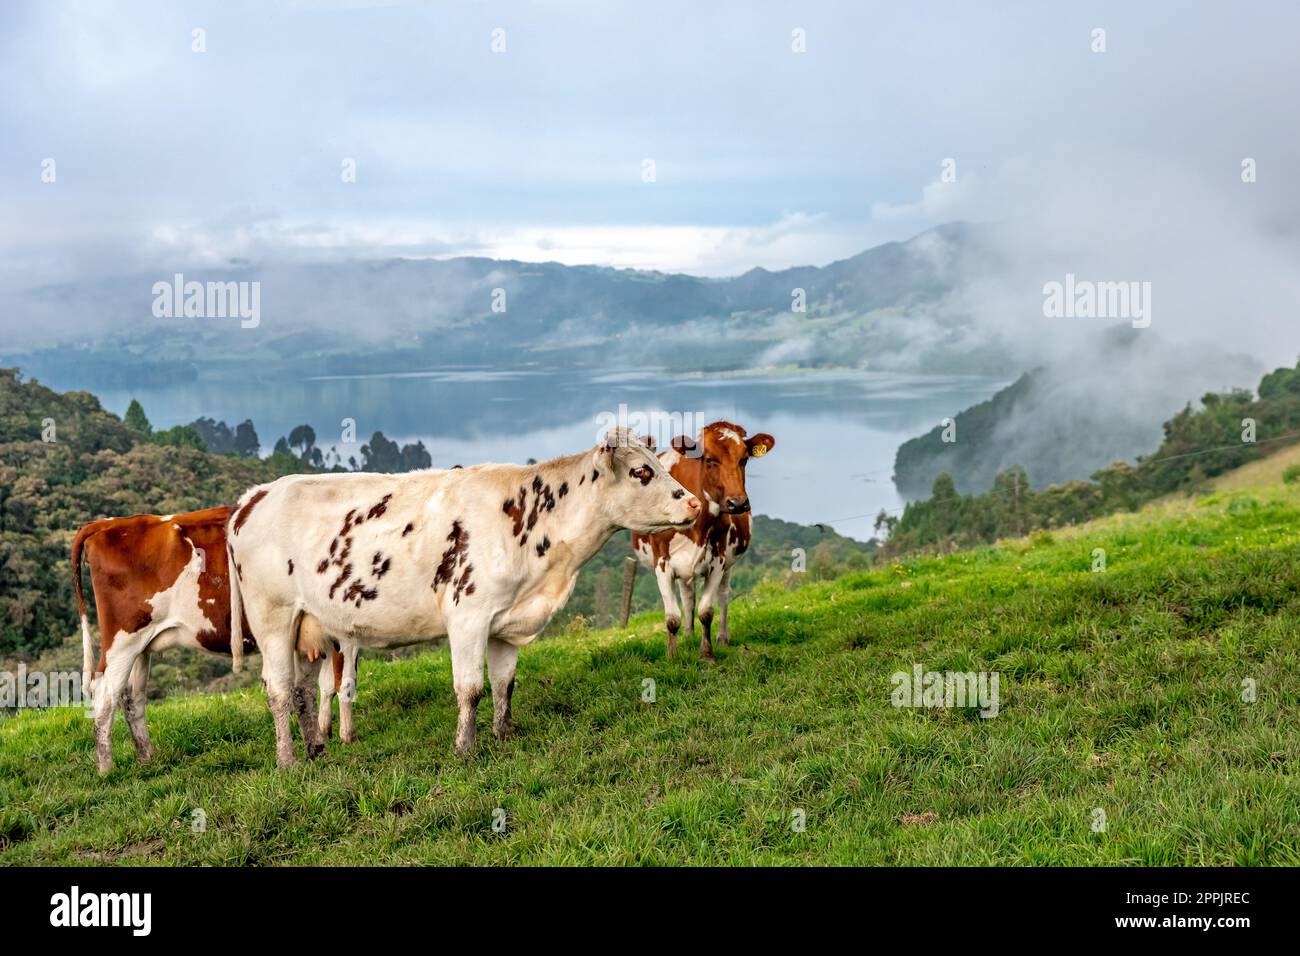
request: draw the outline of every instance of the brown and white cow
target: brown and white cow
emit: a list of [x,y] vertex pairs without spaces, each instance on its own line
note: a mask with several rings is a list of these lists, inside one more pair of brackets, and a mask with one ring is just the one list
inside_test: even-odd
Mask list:
[[[732,567],[748,547],[751,539],[750,504],[744,479],[748,460],[765,455],[776,444],[771,434],[761,433],[747,438],[745,428],[722,420],[704,427],[698,439],[676,436],[670,448],[659,454],[659,459],[677,481],[707,504],[691,527],[685,530],[670,530],[651,535],[632,534],[632,546],[640,561],[655,574],[664,607],[668,639],[668,656],[674,656],[684,612],[688,636],[693,636],[697,577],[705,578],[697,610],[702,629],[700,652],[703,659],[714,660],[711,629],[715,603],[720,609],[718,645],[729,643],[727,614],[730,597],[729,579]],[[679,610],[673,587],[675,581],[679,587],[683,610]]]
[[[178,515],[145,515],[95,520],[78,529],[71,547],[71,567],[83,638],[83,689],[93,696],[97,760],[101,773],[112,768],[111,721],[117,706],[122,706],[140,761],[148,761],[154,752],[145,721],[146,686],[151,653],[180,645],[223,655],[231,655],[231,602],[225,529],[233,509],[224,506]],[[96,664],[81,576],[83,555],[89,567],[101,635],[99,660]],[[244,646],[254,650],[253,632],[245,626],[241,630]],[[315,634],[308,652],[323,650],[323,642]],[[336,670],[347,663],[344,654],[334,650]],[[355,683],[355,655],[350,679]]]
[[[625,430],[617,430],[588,451],[528,466],[485,464],[467,468],[388,474],[348,473],[288,476],[250,490],[241,498],[227,538],[237,572],[231,596],[258,635],[269,706],[275,722],[278,764],[285,766],[296,760],[290,725],[290,704],[306,678],[296,668],[293,636],[303,615],[313,615],[326,630],[362,647],[387,647],[448,637],[459,714],[455,750],[467,754],[475,741],[474,713],[482,693],[485,657],[491,683],[496,737],[505,738],[514,730],[510,707],[519,647],[530,642],[569,598],[581,567],[622,527],[651,533],[692,524],[700,506],[642,443]],[[307,727],[300,721],[308,756],[312,756]],[[290,576],[283,571],[289,561],[302,570]]]

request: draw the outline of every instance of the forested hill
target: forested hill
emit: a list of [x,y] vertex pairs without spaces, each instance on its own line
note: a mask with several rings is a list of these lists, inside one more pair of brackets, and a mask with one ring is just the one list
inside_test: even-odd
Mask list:
[[[964,496],[950,475],[941,472],[934,480],[930,498],[908,504],[899,519],[882,513],[876,527],[889,531],[885,551],[892,556],[921,550],[966,547],[1024,534],[1037,529],[1064,527],[1119,511],[1136,509],[1145,503],[1173,492],[1201,493],[1208,489],[1209,479],[1300,442],[1300,364],[1295,369],[1281,368],[1262,377],[1257,394],[1247,388],[1203,395],[1197,408],[1188,402],[1164,424],[1164,440],[1134,465],[1118,460],[1093,473],[1090,481],[1068,481],[1036,491],[1025,468],[1017,464],[997,472],[989,491]],[[1300,475],[1290,474],[1287,481],[1300,480]]]
[[1164,340],[1147,332],[1120,327],[1107,330],[1085,354],[1071,356],[1028,372],[987,401],[952,415],[952,428],[937,424],[930,432],[901,444],[896,455],[894,475],[897,488],[906,499],[925,498],[939,473],[947,473],[960,493],[979,494],[989,491],[998,472],[1021,465],[1034,489],[1081,479],[1117,460],[1134,460],[1160,443],[1162,422],[1191,397],[1257,383],[1265,369],[1252,359],[1191,344]]
[[269,460],[211,455],[199,449],[157,443],[102,408],[97,398],[86,392],[57,393],[34,381],[22,382],[16,368],[0,371],[0,653],[32,653],[60,642],[77,627],[68,560],[71,537],[80,526],[93,518],[140,513],[177,513],[234,501],[247,487],[305,467],[290,456],[276,456]]

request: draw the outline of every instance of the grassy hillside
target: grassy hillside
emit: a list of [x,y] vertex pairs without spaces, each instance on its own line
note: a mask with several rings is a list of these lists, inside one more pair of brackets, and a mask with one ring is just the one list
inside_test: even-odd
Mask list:
[[[137,765],[122,721],[115,729],[117,768],[104,780],[95,775],[90,722],[77,712],[24,713],[0,723],[0,863],[177,863],[200,864],[418,863],[1300,864],[1300,488],[1280,486],[1156,504],[1144,511],[996,546],[790,588],[769,583],[735,603],[732,644],[711,667],[686,654],[667,662],[659,618],[642,614],[626,632],[576,632],[524,650],[520,660],[513,741],[495,742],[481,708],[479,750],[467,761],[452,755],[454,708],[446,652],[362,665],[357,746],[332,745],[324,761],[276,772],[271,724],[260,691],[168,700],[149,711],[158,755],[152,765]],[[972,711],[893,708],[890,677],[919,663],[927,670],[993,670],[1001,675],[1001,713],[984,721]],[[190,832],[195,808],[206,813],[206,833]],[[1106,571],[1090,571],[1095,548],[1106,550]],[[1253,704],[1241,700],[1246,678],[1258,689]],[[1097,807],[1107,816],[1104,833],[1091,829]],[[492,830],[496,809],[505,810],[506,832]],[[655,681],[655,702],[641,700],[646,679]],[[797,810],[807,815],[803,833],[791,826]]]
[[[1279,454],[1300,440],[1300,362],[1296,368],[1280,368],[1262,377],[1257,392],[1245,389],[1203,395],[1196,407],[1188,402],[1164,424],[1164,439],[1152,455],[1140,456],[1136,465],[1119,460],[1092,474],[1090,481],[1071,481],[1035,491],[1024,467],[1015,464],[998,472],[988,493],[962,495],[952,474],[938,473],[929,500],[909,502],[899,518],[880,512],[876,525],[889,533],[881,554],[886,558],[927,550],[951,550],[1024,534],[1032,530],[1066,527],[1120,511],[1129,511],[1173,493],[1204,494],[1216,488],[1247,487],[1264,480],[1280,478],[1284,465],[1243,470],[1243,466]],[[997,418],[985,405],[978,408],[987,423]],[[1225,482],[1213,483],[1221,475]]]

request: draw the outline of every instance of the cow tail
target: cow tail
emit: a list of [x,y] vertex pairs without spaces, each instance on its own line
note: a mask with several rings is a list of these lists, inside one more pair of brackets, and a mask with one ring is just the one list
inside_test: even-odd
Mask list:
[[82,577],[82,559],[85,540],[98,530],[98,522],[92,522],[83,526],[74,537],[71,549],[71,565],[73,589],[76,598],[82,633],[83,651],[82,685],[83,693],[88,691],[95,666],[94,648],[89,626],[86,603],[84,596]]
[[242,671],[244,651],[243,607],[240,590],[239,573],[236,567],[233,549],[228,546],[227,552],[231,607],[230,644],[233,671],[237,672]]

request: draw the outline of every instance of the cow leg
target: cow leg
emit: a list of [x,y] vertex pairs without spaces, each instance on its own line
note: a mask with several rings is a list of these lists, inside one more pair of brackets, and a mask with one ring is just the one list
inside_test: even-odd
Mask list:
[[717,560],[710,564],[699,607],[699,616],[702,632],[700,648],[701,658],[711,661],[715,660],[711,639],[711,629],[714,607],[724,571],[722,561]]
[[667,655],[670,659],[676,654],[678,632],[681,625],[681,614],[678,608],[673,586],[673,573],[665,566],[655,570],[656,582],[659,589],[665,612],[665,622],[668,633]]
[[717,642],[720,647],[728,645],[730,639],[728,621],[728,612],[731,595],[730,578],[730,570],[729,566],[723,573],[718,595],[719,625]]
[[332,667],[321,667],[319,674],[318,732],[322,741],[328,741],[332,732],[332,703],[341,682],[339,678],[342,667],[342,653],[336,649],[332,656]]
[[[277,765],[282,768],[292,766],[296,761],[291,724],[291,711],[295,678],[295,655],[292,636],[289,632],[290,621],[287,612],[260,619],[256,625],[263,658],[262,673],[276,734]],[[263,639],[263,634],[275,634],[274,638]],[[264,619],[268,626],[259,626]],[[269,626],[273,622],[275,627]]]
[[357,739],[354,722],[353,706],[357,696],[357,664],[359,652],[359,645],[349,644],[343,647],[342,671],[335,670],[338,688],[340,721],[340,740],[346,744],[355,743]]
[[515,730],[511,712],[511,701],[515,684],[515,675],[519,650],[518,646],[502,640],[489,639],[487,654],[488,671],[491,688],[494,714],[493,731],[496,737],[503,740],[511,736]]
[[467,756],[473,748],[476,736],[475,717],[477,706],[482,695],[485,657],[488,643],[488,622],[462,622],[449,627],[448,637],[450,642],[453,683],[459,709],[455,748],[458,756]]
[[154,751],[147,727],[145,715],[146,694],[150,663],[150,653],[146,648],[136,659],[130,673],[128,688],[123,698],[123,709],[136,749],[139,762],[146,762],[152,759]]
[[315,760],[325,753],[326,748],[319,735],[318,716],[316,709],[314,691],[318,684],[323,657],[318,656],[308,657],[300,654],[295,656],[295,681],[293,689],[293,701],[306,756],[310,760]]
[[682,617],[687,638],[693,638],[695,627],[695,581],[692,577],[679,579],[678,584],[680,590],[682,605]]
[[113,642],[111,648],[106,654],[104,671],[95,683],[94,696],[94,715],[96,750],[98,770],[103,775],[113,768],[112,740],[112,720],[118,703],[124,703],[131,674],[141,649],[147,645],[152,635],[152,626],[128,635],[119,635]]

